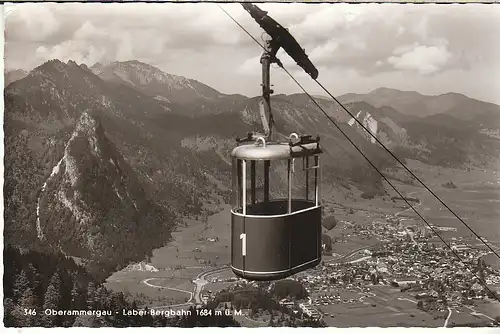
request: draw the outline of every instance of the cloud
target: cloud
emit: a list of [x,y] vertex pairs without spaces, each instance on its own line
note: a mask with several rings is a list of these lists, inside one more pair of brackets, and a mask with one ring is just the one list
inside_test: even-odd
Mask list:
[[299,23],[290,27],[290,31],[298,40],[302,40],[306,43],[323,43],[329,41],[337,30],[344,28],[347,24],[347,17],[343,15],[333,7],[326,7],[323,9],[312,13],[306,14],[302,22]]
[[[10,12],[6,19],[5,34],[6,38],[5,59],[7,68],[23,68],[28,70],[49,59],[73,60],[87,63],[134,59],[149,63],[171,73],[192,77],[224,91],[251,94],[260,90],[260,47],[213,3],[155,4],[135,3],[111,4],[45,3],[29,4],[7,5]],[[484,68],[493,68],[498,65],[500,57],[500,44],[497,40],[500,33],[500,7],[492,5],[431,5],[419,6],[388,4],[296,4],[267,3],[258,5],[284,26],[288,28],[320,71],[320,80],[342,77],[356,87],[365,87],[358,80],[375,84],[384,78],[386,86],[392,80],[400,80],[411,71],[415,74],[411,79],[422,83],[429,78],[455,71],[457,77]],[[263,31],[238,3],[221,5],[259,41]],[[292,59],[281,50],[277,55],[291,72],[302,73]],[[284,89],[292,89],[285,77],[273,70],[273,82]]]
[[419,45],[416,41],[415,43],[398,46],[394,49],[393,54],[398,56],[406,53],[409,52],[415,48],[419,46]]
[[90,46],[79,41],[68,41],[50,48],[41,46],[36,49],[36,58],[42,62],[47,60],[56,58],[66,62],[70,60],[74,60],[78,63],[93,64],[103,58],[106,51],[102,48],[97,48],[91,45]]
[[[92,46],[97,49],[105,49],[102,61],[114,60],[127,57],[144,59],[154,57],[160,57],[164,53],[171,55],[177,50],[184,49],[202,53],[218,47],[226,48],[251,46],[253,42],[214,4],[141,4],[56,4],[18,4],[10,6],[12,12],[6,23],[6,42],[8,50],[23,43],[28,52],[34,52],[36,48],[43,45],[48,51],[53,50],[58,52],[53,55],[65,54],[61,49],[68,48],[67,53],[74,54],[77,50]],[[236,18],[245,15],[239,5],[224,5]],[[254,21],[245,16],[247,24]],[[258,31],[259,27],[253,27],[252,32]],[[78,42],[69,44],[69,40]],[[6,53],[16,53],[10,50]],[[42,54],[50,57],[49,53]]]
[[395,50],[395,54],[402,54],[399,56],[392,56],[387,59],[388,63],[392,65],[395,69],[404,70],[416,71],[423,75],[429,75],[437,72],[441,69],[446,66],[448,61],[452,58],[452,54],[447,49],[445,45],[435,46],[430,46],[414,45],[411,50],[405,52],[400,48]]
[[9,27],[7,39],[15,41],[18,40],[39,42],[43,42],[49,38],[60,29],[60,23],[50,7],[35,5],[37,4],[25,4],[25,10],[20,11],[16,10],[11,11],[7,17],[5,24]]
[[314,59],[314,63],[318,65],[326,65],[330,64],[332,59],[335,58],[335,55],[340,45],[339,41],[330,40],[324,44],[320,45],[312,50],[310,54],[310,59]]
[[248,75],[252,75],[256,73],[261,69],[260,60],[261,55],[257,55],[246,60],[237,68],[236,72],[237,74]]
[[406,32],[406,28],[403,26],[399,26],[397,29],[397,36],[400,36]]
[[[156,63],[163,54],[168,59],[173,59],[180,50],[188,50],[192,53],[231,53],[233,49],[258,50],[258,46],[219,9],[216,4],[124,4],[18,4],[6,23],[7,44],[8,49],[17,42],[16,47],[23,41],[27,49],[31,48],[31,52],[43,44],[49,50],[58,45],[54,50],[69,47],[68,54],[80,48],[73,45],[84,45],[83,41],[98,50],[104,49],[102,61],[129,56],[144,59],[156,58]],[[273,4],[260,4],[274,18],[289,28],[292,33],[318,66],[344,66],[353,68],[367,75],[373,75],[373,71],[390,70],[390,67],[375,66],[378,62],[387,60],[398,45],[416,43],[423,45],[437,45],[440,39],[445,39],[469,17],[462,12],[458,19],[452,18],[461,10],[442,6],[418,6],[363,4],[358,5],[346,4]],[[239,4],[223,4],[225,9],[259,40],[262,33],[260,28]],[[458,67],[479,57],[468,57],[472,50],[458,56],[456,51],[465,47],[456,33],[447,51],[465,61],[453,63]],[[496,35],[481,28],[482,36],[474,43],[485,45]],[[468,24],[469,35],[473,34],[477,26]],[[76,40],[80,42],[72,44],[67,40]],[[445,23],[454,20],[454,26]],[[481,15],[488,15],[484,9]]]

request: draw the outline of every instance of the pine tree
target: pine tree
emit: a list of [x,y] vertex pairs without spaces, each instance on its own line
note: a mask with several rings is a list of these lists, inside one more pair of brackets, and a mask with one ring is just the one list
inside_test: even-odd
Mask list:
[[31,285],[36,296],[37,292],[37,291],[41,282],[41,277],[39,271],[34,267],[32,263],[30,263],[29,266],[29,271],[31,279],[32,284]]
[[[56,272],[51,278],[49,285],[45,293],[43,307],[44,310],[49,309],[55,310],[59,310],[61,303],[61,281],[58,273]],[[44,325],[48,326],[59,325],[60,320],[53,316],[49,315],[44,317]]]
[[16,306],[11,298],[5,298],[4,301],[4,323],[5,327],[17,327],[16,324],[17,326],[16,320],[14,316],[15,308]]
[[86,293],[87,298],[86,299],[87,303],[87,307],[90,311],[91,310],[95,308],[96,296],[96,290],[95,285],[93,282],[89,282],[87,288],[87,295]]
[[80,294],[76,281],[74,281],[72,290],[71,291],[71,308],[74,310],[79,310],[81,307],[81,299]]
[[99,286],[96,290],[95,301],[96,305],[94,306],[97,308],[105,308],[107,303],[107,295],[106,290],[103,286]]
[[27,277],[26,273],[23,269],[20,274],[16,276],[13,288],[13,291],[14,301],[18,301],[22,296],[25,291],[30,287],[29,281]]

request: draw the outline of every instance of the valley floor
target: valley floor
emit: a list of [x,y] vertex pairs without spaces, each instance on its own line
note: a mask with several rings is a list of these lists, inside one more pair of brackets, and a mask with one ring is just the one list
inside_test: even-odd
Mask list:
[[[186,226],[173,233],[173,241],[166,246],[154,251],[151,265],[159,271],[135,270],[123,270],[112,275],[106,284],[109,288],[143,296],[145,306],[159,308],[174,308],[185,307],[200,301],[201,292],[212,294],[235,283],[234,275],[226,266],[230,261],[230,206],[225,206],[223,210],[204,221],[187,221]],[[411,160],[408,166],[479,234],[488,237],[488,241],[493,247],[500,246],[500,231],[495,219],[500,213],[500,207],[497,202],[500,197],[500,171],[472,169],[468,171],[448,169],[425,165]],[[419,223],[416,215],[401,202],[389,200],[394,195],[391,189],[387,197],[364,200],[357,193],[327,189],[324,195],[324,204],[328,214],[333,214],[339,221],[338,226],[327,233],[334,240],[332,256],[324,256],[324,262],[338,261],[339,257],[352,262],[363,261],[362,250],[380,244],[381,235],[372,235],[365,237],[351,235],[344,224],[365,225],[399,216],[405,218],[408,224]],[[361,304],[342,304],[319,307],[320,311],[334,316],[324,316],[323,320],[330,326],[342,327],[359,326],[411,326],[442,327],[447,317],[447,312],[437,317],[417,309],[415,301],[399,291],[381,286]],[[396,183],[404,195],[418,198],[421,203],[415,207],[432,225],[456,228],[456,231],[442,233],[448,243],[462,238],[472,245],[479,245],[480,241],[471,236],[470,232],[421,186]],[[459,325],[466,315],[468,323],[483,322],[498,314],[498,306],[491,303],[479,303],[474,310],[454,309],[448,320],[449,324]],[[241,319],[245,326],[263,326],[250,319]],[[453,182],[457,188],[451,189],[442,186],[448,182]],[[439,244],[439,239],[431,237],[430,242]]]

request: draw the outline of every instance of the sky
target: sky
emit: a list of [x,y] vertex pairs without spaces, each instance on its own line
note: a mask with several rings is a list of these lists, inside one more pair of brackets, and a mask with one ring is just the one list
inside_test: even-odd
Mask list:
[[[366,93],[381,86],[435,95],[451,92],[461,93],[471,97],[500,104],[500,6],[481,4],[455,5],[351,4],[274,4],[258,4],[292,33],[319,71],[318,79],[335,97],[347,93]],[[139,60],[157,67],[166,72],[198,80],[224,93],[255,96],[260,94],[261,70],[259,60],[262,49],[215,4],[192,3],[185,4],[95,3],[91,4],[77,3],[62,4],[38,3],[5,5],[5,65],[7,69],[31,69],[50,59],[71,60],[91,66],[96,62],[106,63],[114,61]],[[311,94],[326,95],[313,80],[281,49],[278,56],[289,70]],[[223,4],[224,8],[258,40],[262,40],[263,31],[239,4]],[[275,64],[270,74],[275,93],[287,94],[301,92],[300,88]]]

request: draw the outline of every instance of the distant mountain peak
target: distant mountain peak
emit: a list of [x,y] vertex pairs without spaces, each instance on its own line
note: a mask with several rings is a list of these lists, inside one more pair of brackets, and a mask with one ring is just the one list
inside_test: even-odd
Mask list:
[[372,90],[367,94],[372,95],[409,95],[409,94],[413,95],[424,96],[423,95],[415,91],[409,91],[392,88],[386,87],[381,87]]
[[92,70],[102,79],[106,81],[116,82],[124,84],[134,88],[152,97],[157,97],[158,101],[162,97],[171,102],[184,104],[192,102],[195,100],[210,100],[225,96],[216,90],[196,80],[180,76],[167,73],[152,65],[136,60],[130,60],[126,61],[116,61],[104,66],[92,66]]
[[49,74],[47,73],[62,72],[66,72],[73,69],[82,70],[86,70],[89,68],[85,64],[79,65],[74,61],[70,60],[66,63],[58,59],[54,59],[47,61],[35,68],[32,72],[37,73],[44,73]]
[[117,68],[118,69],[122,69],[135,71],[136,79],[138,79],[140,85],[145,85],[157,82],[163,84],[179,85],[181,86],[190,85],[190,82],[195,82],[201,85],[201,83],[193,79],[189,79],[183,76],[176,75],[168,73],[163,71],[157,67],[137,60],[129,60],[127,61],[117,61],[110,63],[108,67],[115,67],[115,72]]
[[7,69],[6,68],[5,73],[17,73],[27,75],[29,72],[23,69]]
[[97,75],[99,75],[101,73],[104,66],[102,63],[98,62],[94,63],[89,69],[94,73]]
[[38,71],[51,70],[53,69],[61,71],[67,67],[67,64],[64,62],[58,59],[52,59],[43,63],[35,68],[34,71]]
[[438,95],[436,96],[446,97],[450,97],[466,99],[470,99],[469,97],[461,93],[449,92],[447,93],[446,93]]
[[141,61],[135,60],[129,60],[125,61],[115,61],[110,63],[110,65],[116,64],[127,65],[131,66],[140,67],[148,69],[153,69],[158,71],[162,71],[160,69],[154,66]]
[[315,95],[311,95],[315,98],[319,99],[328,100],[328,101],[333,100],[331,97],[322,95],[321,94],[317,94]]
[[375,89],[374,89],[369,92],[370,93],[376,93],[393,92],[400,92],[402,91],[397,89],[385,87],[380,87]]
[[64,62],[56,58],[45,61],[45,62],[38,67],[41,67],[49,65],[53,65],[58,66],[56,65],[61,65],[65,64]]
[[5,86],[6,87],[11,83],[15,81],[21,80],[29,74],[28,72],[22,69],[14,69],[10,70],[6,70],[4,74],[4,78]]

